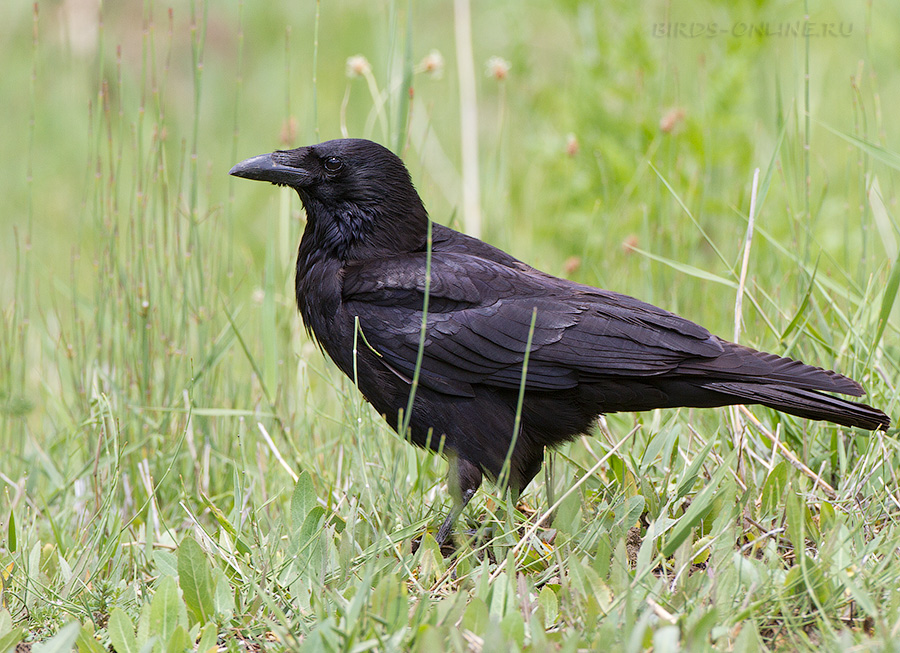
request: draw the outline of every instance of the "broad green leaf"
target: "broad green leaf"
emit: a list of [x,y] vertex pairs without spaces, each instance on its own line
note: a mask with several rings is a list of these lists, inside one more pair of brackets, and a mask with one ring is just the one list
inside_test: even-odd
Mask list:
[[8,528],[8,549],[9,553],[15,553],[17,549],[17,540],[14,511],[10,509]]
[[820,505],[820,529],[822,533],[826,533],[832,529],[837,523],[837,514],[832,503],[823,500]]
[[792,597],[796,597],[802,593],[804,584],[802,570],[800,565],[795,565],[790,568],[785,576],[784,587],[789,592]]
[[505,613],[507,606],[507,600],[511,584],[509,575],[505,572],[501,572],[496,578],[492,585],[492,590],[490,602],[490,613],[501,619]]
[[54,636],[47,640],[34,644],[31,649],[31,653],[71,653],[79,634],[81,630],[81,624],[77,621],[72,621],[61,628]]
[[432,653],[436,651],[444,650],[446,640],[441,630],[434,626],[427,624],[420,628],[416,635],[416,646],[415,651],[418,653]]
[[186,630],[183,625],[178,625],[173,632],[167,643],[166,648],[166,653],[183,653],[186,651],[192,650],[191,640]]
[[151,602],[149,629],[150,634],[158,637],[160,642],[167,644],[178,626],[184,628],[187,624],[187,617],[185,605],[178,593],[178,589],[174,577],[166,576],[161,579]]
[[202,630],[196,650],[199,653],[216,653],[218,650],[217,639],[218,635],[217,626],[214,624],[207,624]]
[[509,609],[499,624],[505,636],[506,641],[516,645],[519,650],[523,647],[525,638],[525,625],[523,616],[521,610],[513,609]]
[[[656,563],[654,563],[656,548],[660,542],[665,541],[664,535],[672,529],[679,523],[680,519],[674,519],[669,516],[669,510],[665,507],[658,517],[650,523],[645,534],[641,537],[635,567],[635,575],[640,577],[651,572]],[[629,530],[636,522],[632,522],[626,526]],[[630,532],[626,537],[630,538]]]
[[318,505],[316,496],[311,477],[306,471],[302,471],[299,476],[294,489],[291,500],[290,512],[292,525],[295,530],[301,526],[312,508]]
[[572,493],[564,499],[558,508],[556,514],[553,518],[553,527],[562,533],[572,534],[577,532],[583,527],[580,515],[582,504],[582,499],[580,491]]
[[616,527],[620,527],[625,531],[636,525],[639,518],[644,511],[646,503],[645,499],[640,495],[636,495],[630,497],[623,503],[617,507],[615,513],[617,518],[615,524]]
[[661,625],[654,630],[652,640],[654,653],[674,653],[682,651],[680,644],[680,628],[675,625]]
[[302,524],[299,535],[298,540],[302,548],[310,543],[310,542],[317,534],[321,532],[321,523],[325,513],[324,509],[320,506],[315,506],[306,516]]
[[556,623],[558,616],[558,599],[556,594],[550,587],[545,585],[542,589],[538,597],[538,603],[543,612],[544,627],[548,629]]
[[139,653],[134,627],[130,619],[124,611],[118,607],[114,607],[110,613],[107,629],[111,644],[117,653]]
[[320,506],[315,506],[309,513],[304,520],[297,534],[298,552],[298,564],[315,564],[313,556],[317,555],[321,552],[320,537],[323,531],[322,524],[324,517],[324,509]]
[[177,558],[175,554],[169,551],[157,550],[153,552],[153,558],[157,571],[162,575],[176,577],[178,573],[177,566]]
[[24,628],[20,627],[15,629],[4,632],[0,629],[0,653],[8,653],[16,648],[16,647],[21,640],[24,634]]
[[[12,630],[12,618],[9,612],[3,607],[0,611],[0,637],[5,636],[8,632]],[[4,651],[0,648],[0,653],[4,653]]]
[[802,558],[804,555],[806,547],[806,527],[804,511],[805,506],[801,505],[801,500],[793,486],[793,484],[789,484],[785,489],[784,495],[785,499],[786,533],[794,548],[796,566],[802,565]]
[[781,510],[781,506],[784,499],[784,491],[788,483],[788,474],[789,470],[787,461],[781,459],[773,468],[766,478],[761,489],[761,499],[760,506],[761,516],[766,518],[773,517]]
[[221,615],[226,618],[231,618],[234,613],[234,591],[224,571],[218,567],[213,567],[213,577],[215,589],[214,594],[214,610],[216,614]]
[[145,603],[142,607],[140,617],[139,615],[136,631],[136,640],[139,650],[143,652],[151,638],[151,603]]
[[178,549],[178,575],[185,602],[197,621],[203,624],[207,623],[214,615],[213,586],[209,562],[205,553],[198,543],[190,537],[185,537]]
[[[748,618],[740,621],[740,630],[735,641],[733,650],[751,653],[758,651],[766,650],[766,649],[759,635],[756,625],[752,619]],[[704,646],[707,643],[703,642]]]
[[41,567],[40,563],[42,550],[42,546],[40,542],[35,542],[29,553],[27,566],[20,567],[27,575],[29,581],[32,582],[36,581],[40,572]]
[[478,598],[473,598],[465,609],[462,620],[462,626],[478,636],[483,634],[490,620],[490,614],[487,606],[485,602]]
[[371,596],[370,603],[373,616],[377,616],[380,621],[384,623],[389,632],[396,632],[407,623],[409,604],[407,593],[407,585],[399,576],[392,574],[386,574],[378,583]]
[[439,546],[436,542],[434,538],[430,533],[426,533],[423,537],[416,555],[419,563],[417,576],[420,578],[422,583],[427,586],[435,582],[446,571],[446,566]]
[[602,537],[598,539],[592,563],[592,567],[601,578],[606,579],[609,573],[612,554],[612,543],[609,537]]
[[97,640],[95,636],[92,622],[89,621],[82,625],[76,640],[76,645],[78,653],[108,653],[107,649]]

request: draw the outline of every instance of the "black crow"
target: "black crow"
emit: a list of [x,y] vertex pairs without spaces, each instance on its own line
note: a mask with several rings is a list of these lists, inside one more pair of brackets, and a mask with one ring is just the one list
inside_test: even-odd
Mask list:
[[[496,480],[503,473],[514,494],[523,490],[541,468],[544,448],[557,445],[588,431],[599,414],[670,407],[711,407],[735,404],[760,404],[786,413],[871,430],[888,428],[890,420],[882,411],[820,392],[864,395],[861,385],[837,373],[728,342],[684,318],[628,296],[561,279],[533,268],[489,244],[435,223],[429,226],[428,214],[401,159],[384,147],[363,139],[343,139],[249,158],[233,167],[229,174],[291,187],[299,193],[307,218],[297,257],[296,298],[306,330],[394,429],[400,431],[411,393],[415,393],[405,438],[448,455],[454,506],[438,533],[439,542],[447,538],[453,522],[480,485],[483,473]],[[516,419],[524,363],[527,369],[520,420]]]

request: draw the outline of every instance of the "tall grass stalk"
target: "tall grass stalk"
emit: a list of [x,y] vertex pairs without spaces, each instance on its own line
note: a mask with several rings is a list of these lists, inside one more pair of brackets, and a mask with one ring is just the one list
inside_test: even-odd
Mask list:
[[454,0],[454,18],[457,71],[459,83],[460,125],[462,164],[463,219],[466,232],[476,237],[481,236],[481,210],[477,104],[471,22],[471,8],[469,0]]

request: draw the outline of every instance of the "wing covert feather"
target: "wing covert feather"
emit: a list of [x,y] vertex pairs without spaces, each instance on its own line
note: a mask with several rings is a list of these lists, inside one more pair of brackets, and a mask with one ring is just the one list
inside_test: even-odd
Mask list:
[[[627,296],[603,291],[555,278],[527,267],[511,267],[467,254],[432,252],[425,345],[420,374],[421,381],[439,391],[470,395],[472,383],[518,388],[530,333],[527,388],[537,390],[556,390],[575,387],[581,379],[609,376],[652,376],[671,371],[687,360],[713,358],[723,353],[721,342],[697,324]],[[416,253],[344,266],[343,308],[359,318],[366,340],[394,370],[410,378],[415,370],[426,285],[424,253]]]

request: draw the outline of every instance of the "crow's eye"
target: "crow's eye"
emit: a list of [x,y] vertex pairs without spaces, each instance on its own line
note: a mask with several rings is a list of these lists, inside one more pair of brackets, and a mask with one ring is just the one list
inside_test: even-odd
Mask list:
[[327,171],[332,172],[337,172],[342,168],[343,164],[339,158],[335,157],[328,157],[324,162],[324,166]]

